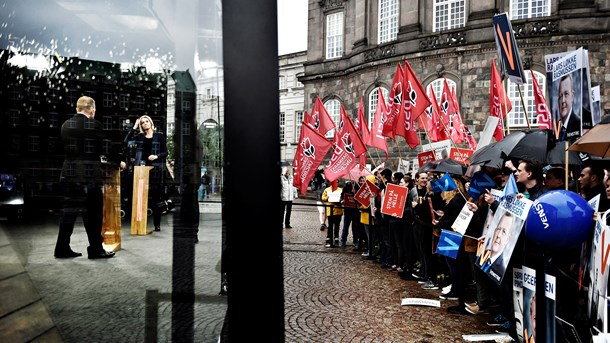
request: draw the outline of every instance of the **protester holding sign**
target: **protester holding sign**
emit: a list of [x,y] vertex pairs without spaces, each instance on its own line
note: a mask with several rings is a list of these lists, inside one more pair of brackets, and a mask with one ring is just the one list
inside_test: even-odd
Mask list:
[[335,180],[330,183],[331,185],[324,190],[321,196],[321,200],[326,204],[326,214],[329,224],[327,232],[327,238],[325,247],[330,248],[335,247],[338,243],[339,230],[343,211],[342,207],[340,207],[340,197],[342,192],[342,188],[338,186],[338,181]]

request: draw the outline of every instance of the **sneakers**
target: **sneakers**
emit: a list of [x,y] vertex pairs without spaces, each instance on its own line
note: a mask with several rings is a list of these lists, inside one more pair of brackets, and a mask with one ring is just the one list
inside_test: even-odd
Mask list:
[[366,251],[362,253],[361,256],[364,257],[368,257],[369,255],[368,251]]
[[[503,317],[501,314],[497,314],[493,320],[491,321],[486,322],[487,325],[493,327],[499,327],[503,325],[507,322],[508,322],[507,318]],[[510,327],[510,322],[509,325]]]
[[447,311],[452,314],[456,314],[461,315],[468,314],[468,313],[464,307],[459,305],[457,306],[452,306],[447,308]]
[[327,248],[333,248],[336,246],[330,243],[326,243],[325,246]]
[[456,293],[450,291],[449,293],[445,294],[443,294],[439,295],[439,298],[443,300],[458,300],[457,294],[454,294]]
[[435,290],[439,288],[435,283],[431,281],[427,281],[426,283],[422,284],[421,288],[425,290]]
[[511,330],[511,322],[507,320],[495,329],[496,333],[500,333],[501,334],[506,333],[510,334]]
[[481,314],[487,314],[488,312],[489,311],[485,308],[480,308],[478,304],[475,303],[473,306],[470,306],[466,305],[465,308],[466,311],[474,315]]
[[323,231],[327,228],[325,224],[321,224],[320,229],[320,231]]
[[423,279],[423,276],[420,275],[416,273],[412,273],[412,276],[417,279]]
[[449,293],[450,293],[452,286],[451,284],[442,288],[442,292],[441,293],[445,295]]

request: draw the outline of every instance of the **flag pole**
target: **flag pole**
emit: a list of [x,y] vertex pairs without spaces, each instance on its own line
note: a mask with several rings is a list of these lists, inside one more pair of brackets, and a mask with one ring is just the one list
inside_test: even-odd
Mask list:
[[529,120],[529,116],[528,116],[526,107],[524,99],[521,88],[519,84],[517,84],[517,86],[521,100],[523,109],[525,114],[526,122],[529,130],[531,130],[531,126]]

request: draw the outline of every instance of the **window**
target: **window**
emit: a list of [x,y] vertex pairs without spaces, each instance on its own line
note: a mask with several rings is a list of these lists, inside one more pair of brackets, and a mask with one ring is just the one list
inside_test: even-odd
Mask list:
[[213,99],[212,90],[212,88],[206,88],[206,99],[208,100]]
[[341,57],[343,53],[343,12],[336,12],[338,13],[329,14],[326,19],[326,58],[328,59]]
[[52,153],[56,153],[58,148],[58,138],[56,137],[48,137],[47,144],[47,152]]
[[120,97],[119,103],[119,107],[122,109],[128,109],[129,105],[129,95],[127,94],[121,94]]
[[151,103],[151,107],[152,111],[157,112],[161,111],[161,99],[157,97],[153,98],[152,97]]
[[28,136],[28,150],[31,152],[38,152],[40,149],[40,137],[38,136]]
[[95,140],[91,139],[85,139],[84,142],[83,152],[86,153],[94,153],[95,151]]
[[[508,95],[512,105],[512,111],[508,115],[508,127],[526,127],[527,125],[525,118],[525,112],[519,91],[518,86],[509,80],[508,89]],[[529,119],[530,125],[538,125],[535,107],[535,103],[531,73],[526,72],[524,83],[521,90]],[[544,91],[546,88],[546,79],[544,74],[534,71],[540,89]]]
[[39,99],[39,97],[40,87],[36,86],[30,86],[28,90],[28,99],[32,101],[38,101]]
[[[435,94],[437,104],[439,104],[441,98],[444,85],[444,78],[434,79],[425,90],[429,93],[429,89],[432,88]],[[447,78],[447,83],[450,88],[451,89],[455,90],[457,85],[455,81],[448,79]]]
[[302,111],[297,111],[295,112],[296,122],[295,141],[299,139],[300,137],[301,129],[304,118],[304,112]]
[[19,113],[19,111],[17,110],[9,110],[9,126],[16,127],[20,126],[21,124]]
[[33,111],[29,113],[28,120],[28,125],[31,127],[39,127],[40,125],[41,118],[40,117],[40,113],[36,111]]
[[9,150],[13,152],[20,152],[21,146],[21,139],[19,135],[11,135],[10,138],[10,146]]
[[279,79],[279,87],[280,91],[281,89],[285,89],[286,87],[286,77],[284,76],[280,76]]
[[296,78],[295,79],[295,87],[300,88],[305,86]]
[[191,102],[188,100],[183,100],[182,103],[182,110],[186,112],[190,111],[191,109]]
[[279,120],[280,132],[279,131],[280,137],[280,142],[285,142],[285,123],[286,119],[285,116],[285,112],[280,112],[279,116]]
[[433,31],[436,32],[462,27],[465,25],[465,0],[435,0],[434,4],[433,23]]
[[368,101],[368,109],[369,107],[368,116],[368,124],[369,130],[373,122],[376,109],[378,101],[378,94],[379,90],[381,90],[383,97],[386,102],[386,106],[390,105],[389,104],[389,91],[382,87],[377,87],[369,94]]
[[396,40],[399,26],[399,0],[380,0],[379,3],[379,42],[380,44],[391,41]]
[[107,139],[104,139],[102,143],[102,153],[105,155],[109,155],[112,151],[112,141]]
[[546,16],[550,16],[550,0],[512,0],[510,3],[510,11],[509,15],[511,20],[531,18]]
[[10,99],[13,100],[22,100],[23,96],[21,87],[16,85],[11,87],[10,95]]
[[103,122],[103,129],[106,130],[112,130],[112,118],[108,116],[105,116],[103,119],[102,124]]
[[144,106],[145,100],[144,96],[138,95],[135,97],[134,104],[134,108],[137,109],[144,109]]
[[[335,99],[332,99],[323,104],[336,126],[337,124],[338,126],[340,119],[340,104],[339,100]],[[330,138],[334,137],[334,133],[335,129],[329,131],[326,135],[326,137]]]
[[58,103],[59,99],[59,94],[58,90],[54,89],[49,89],[48,92],[47,98],[48,102],[53,103]]
[[48,116],[48,124],[49,128],[59,128],[59,114],[55,112],[50,112]]
[[183,136],[190,135],[191,133],[191,128],[190,123],[182,121],[182,134]]
[[112,93],[104,93],[103,96],[103,107],[109,108],[113,106],[113,97]]
[[78,92],[74,91],[68,91],[67,98],[66,100],[69,107],[75,107],[77,102],[78,97]]

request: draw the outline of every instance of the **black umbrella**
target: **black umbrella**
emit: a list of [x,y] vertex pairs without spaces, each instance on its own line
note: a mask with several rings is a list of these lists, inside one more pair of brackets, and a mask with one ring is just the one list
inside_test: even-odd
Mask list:
[[419,173],[425,172],[425,173],[433,171],[436,168],[437,164],[438,161],[428,161],[421,167],[418,170]]
[[[557,142],[547,153],[545,161],[545,165],[558,165],[565,166],[566,162],[566,149],[568,146],[563,142]],[[581,166],[583,162],[589,159],[588,154],[584,153],[579,153],[576,151],[568,150],[568,165],[577,166]]]
[[497,145],[497,143],[491,143],[479,149],[472,154],[468,159],[472,165],[489,166],[500,170],[503,166],[504,160],[501,149]]
[[545,162],[548,152],[553,145],[552,136],[549,130],[535,130],[531,131],[516,131],[507,136],[496,144],[500,149],[505,157],[535,161],[541,163]]
[[433,162],[436,162],[436,166],[433,171],[435,172],[446,173],[457,175],[461,176],[464,175],[465,169],[464,165],[456,161],[449,158],[438,160]]
[[283,160],[280,161],[280,165],[281,167],[288,166],[292,166],[292,164],[290,162]]

